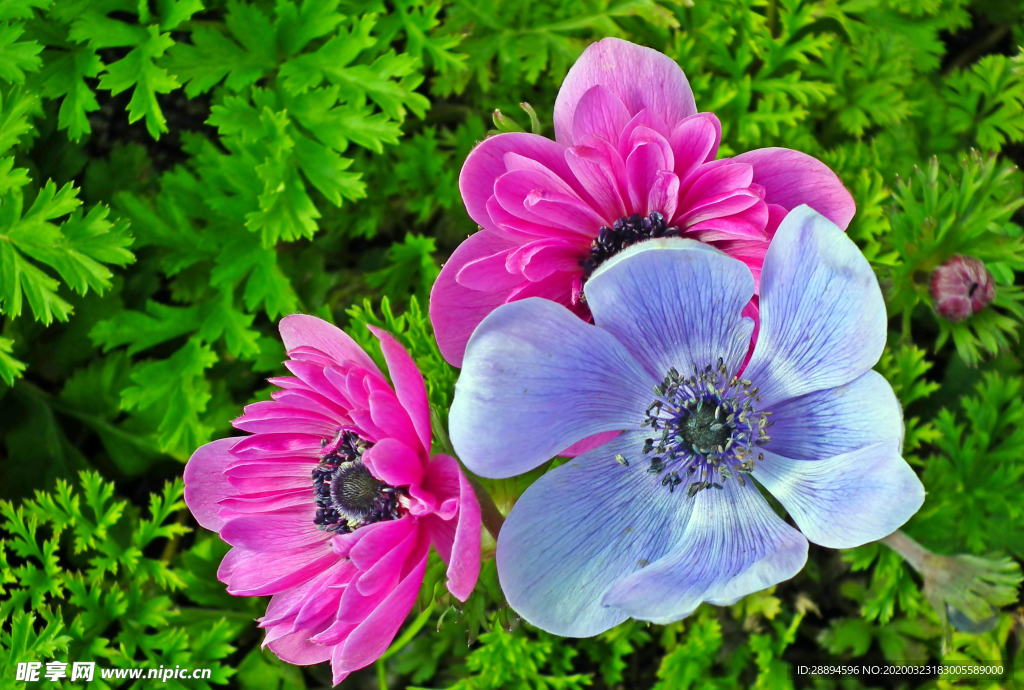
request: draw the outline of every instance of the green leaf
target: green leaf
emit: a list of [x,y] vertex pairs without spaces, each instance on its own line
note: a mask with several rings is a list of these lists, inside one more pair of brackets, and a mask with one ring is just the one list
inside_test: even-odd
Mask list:
[[179,86],[177,80],[164,69],[156,65],[154,60],[162,56],[166,50],[174,44],[169,33],[161,34],[158,27],[151,25],[148,29],[148,38],[135,47],[122,59],[108,66],[106,72],[100,79],[99,88],[110,90],[115,95],[134,87],[133,95],[128,107],[130,123],[145,118],[148,131],[154,139],[159,139],[161,133],[168,131],[165,119],[156,98],[158,93],[168,93]]
[[[135,259],[125,248],[132,241],[126,234],[127,223],[112,224],[106,220],[108,209],[99,204],[83,218],[78,208],[81,203],[76,195],[77,190],[69,184],[59,189],[50,181],[39,193],[31,207],[22,215],[21,192],[10,193],[0,201],[0,263],[4,268],[0,281],[0,309],[14,317],[21,313],[22,295],[26,297],[36,318],[47,325],[55,318],[66,321],[71,312],[71,305],[57,295],[59,283],[28,261],[27,257],[53,268],[73,290],[83,295],[90,288],[100,292],[110,287],[111,272],[104,264],[124,265]],[[51,221],[67,214],[71,214],[60,227]]]
[[161,450],[183,460],[196,448],[209,440],[211,429],[200,419],[210,399],[209,384],[204,377],[204,371],[217,362],[217,357],[208,346],[201,345],[195,340],[191,340],[166,360],[138,364],[131,375],[134,385],[125,389],[122,394],[122,408],[128,410],[155,411],[160,419],[158,431]]
[[20,377],[26,366],[24,363],[11,356],[13,349],[14,342],[9,339],[0,337],[0,378],[9,386],[14,385],[14,380]]
[[254,5],[231,1],[225,16],[225,26],[231,37],[214,27],[198,26],[191,33],[192,45],[178,42],[168,53],[167,67],[185,83],[186,94],[191,98],[209,90],[226,78],[225,84],[228,89],[238,92],[253,84],[265,74],[276,67],[278,62],[274,30],[268,18]]
[[22,83],[25,79],[25,71],[32,72],[38,71],[42,63],[39,54],[42,50],[42,46],[35,41],[21,42],[16,41],[24,33],[24,27],[20,24],[10,24],[6,22],[0,22],[0,79],[12,83]]
[[99,57],[90,47],[80,47],[73,50],[47,54],[48,59],[41,76],[42,82],[42,96],[53,99],[63,98],[58,117],[58,128],[67,129],[69,138],[76,141],[91,131],[87,113],[98,110],[99,106],[94,93],[86,80],[97,77],[104,67]]

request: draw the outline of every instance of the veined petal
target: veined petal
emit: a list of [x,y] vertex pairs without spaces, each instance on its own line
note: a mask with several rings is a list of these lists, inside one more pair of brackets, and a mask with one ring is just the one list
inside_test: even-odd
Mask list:
[[924,488],[914,471],[901,457],[899,440],[888,440],[847,453],[811,462],[791,459],[769,452],[764,452],[764,460],[757,463],[753,475],[786,509],[810,541],[829,548],[853,548],[889,535],[904,524],[923,505]]
[[[647,473],[645,458],[642,454],[643,434],[629,431],[598,448],[580,456],[540,477],[519,499],[503,525],[499,535],[496,558],[501,586],[514,610],[532,624],[554,634],[572,637],[587,637],[601,633],[628,618],[628,613],[602,605],[602,597],[619,581],[664,556],[685,527],[693,502],[661,485],[661,477]],[[615,460],[621,454],[630,464],[624,467]]]
[[450,415],[451,438],[458,455],[473,472],[486,477],[509,477],[532,469],[575,442],[597,433],[634,427],[642,421],[655,382],[618,341],[608,333],[579,319],[565,308],[543,299],[528,299],[501,306],[483,321],[470,339]]
[[808,393],[849,383],[871,369],[878,360],[885,345],[887,316],[884,301],[873,270],[854,242],[825,217],[806,206],[800,206],[789,213],[778,229],[766,254],[760,282],[760,334],[744,376],[760,388],[763,407]]
[[618,609],[628,616],[661,624],[673,622],[691,614],[702,601],[725,606],[750,593],[769,587],[796,575],[806,563],[808,544],[803,535],[779,519],[751,481],[742,487],[736,480],[727,480],[721,490],[710,489],[699,492],[691,499],[686,499],[685,491],[672,497],[692,502],[693,510],[683,536],[663,558],[618,583],[603,598],[604,604]]
[[573,128],[576,109],[580,107],[583,95],[596,85],[603,85],[622,102],[631,116],[644,109],[650,109],[662,118],[671,130],[681,120],[697,112],[691,90],[681,68],[672,60],[658,51],[613,38],[606,38],[589,46],[569,71],[560,89],[554,108],[554,122],[557,141],[567,146],[577,142]]
[[772,407],[774,425],[770,432],[771,440],[764,449],[796,460],[822,460],[885,441],[902,442],[904,431],[902,409],[889,383],[876,371],[869,371],[850,383],[835,388],[819,391],[778,403]]
[[700,370],[709,364],[715,367],[721,357],[730,373],[737,371],[748,349],[753,323],[740,315],[753,293],[753,280],[745,264],[713,249],[690,240],[669,238],[642,242],[629,248],[601,266],[583,288],[596,325],[610,333],[627,348],[659,382],[673,366],[685,375],[695,364]]

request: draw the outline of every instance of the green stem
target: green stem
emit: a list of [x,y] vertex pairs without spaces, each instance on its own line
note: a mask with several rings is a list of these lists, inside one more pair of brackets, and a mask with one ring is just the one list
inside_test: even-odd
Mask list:
[[922,573],[929,556],[933,554],[900,530],[898,530],[879,541],[898,553],[901,556],[918,572]]

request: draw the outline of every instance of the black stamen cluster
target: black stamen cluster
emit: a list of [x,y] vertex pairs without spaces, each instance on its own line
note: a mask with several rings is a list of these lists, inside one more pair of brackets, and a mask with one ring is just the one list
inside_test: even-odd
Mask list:
[[679,236],[679,228],[674,226],[669,227],[663,215],[656,211],[649,214],[646,218],[638,214],[634,214],[615,221],[612,227],[602,226],[592,243],[589,255],[579,262],[584,272],[583,278],[585,282],[602,263],[627,247],[647,239]]
[[336,449],[321,458],[319,465],[311,472],[317,509],[313,523],[323,530],[347,533],[365,525],[401,517],[399,498],[405,492],[374,478],[361,459],[362,454],[372,446],[352,431],[344,431],[336,442]]

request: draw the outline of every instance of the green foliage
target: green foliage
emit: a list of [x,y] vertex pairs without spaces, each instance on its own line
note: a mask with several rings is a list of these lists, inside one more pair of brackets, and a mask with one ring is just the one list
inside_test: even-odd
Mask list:
[[[187,665],[212,669],[210,681],[222,685],[235,671],[219,662],[235,650],[231,643],[248,624],[231,613],[199,619],[181,610],[175,600],[185,584],[177,571],[169,566],[176,545],[188,529],[176,518],[184,508],[182,481],[168,482],[160,493],[150,495],[146,517],[135,507],[114,498],[114,486],[94,472],[82,472],[77,489],[61,479],[52,493],[38,492],[19,506],[0,501],[5,539],[0,543],[0,580],[5,584],[0,606],[4,629],[0,636],[0,665],[6,679],[14,679],[16,663],[34,661],[94,661],[99,669]],[[163,549],[164,557],[155,558],[149,555],[155,546]],[[190,687],[210,688],[208,681],[190,682]],[[127,684],[115,682],[107,687],[122,687]]]
[[[268,396],[265,378],[284,372],[276,321],[292,312],[314,313],[341,325],[383,366],[370,324],[392,332],[422,370],[434,413],[436,450],[448,451],[444,430],[458,372],[440,357],[427,313],[430,288],[444,259],[475,229],[459,196],[459,170],[469,151],[492,130],[551,134],[552,109],[560,80],[591,40],[614,35],[659,49],[683,65],[701,111],[714,111],[723,125],[722,157],[759,147],[786,146],[815,155],[839,173],[858,204],[849,232],[877,270],[891,319],[890,343],[878,365],[905,408],[904,455],[921,474],[928,499],[905,530],[935,552],[1024,557],[1021,523],[1021,325],[1024,319],[1021,148],[1024,137],[1024,8],[991,0],[530,0],[483,3],[472,0],[0,0],[0,490],[8,537],[0,553],[3,664],[31,659],[90,659],[119,668],[141,663],[215,667],[214,681],[250,689],[319,687],[330,681],[316,669],[300,671],[259,650],[254,621],[266,601],[229,597],[215,577],[227,547],[208,533],[182,538],[180,466],[201,443],[227,435],[243,404]],[[706,606],[674,626],[627,622],[590,640],[559,640],[518,621],[504,602],[492,557],[471,600],[459,606],[444,589],[444,565],[433,559],[418,605],[388,657],[352,682],[439,688],[791,688],[796,659],[1004,661],[1019,642],[1012,614],[1002,611],[986,634],[956,633],[944,647],[942,621],[925,601],[922,579],[890,549],[876,543],[840,554],[813,548],[804,571],[790,582],[722,609]],[[957,253],[982,259],[996,279],[996,302],[959,324],[946,323],[930,307],[930,272]],[[529,475],[483,484],[505,512],[546,467]],[[868,680],[816,678],[813,687],[864,688]],[[956,687],[992,687],[993,680],[960,679]],[[151,489],[172,480],[148,505]]]

